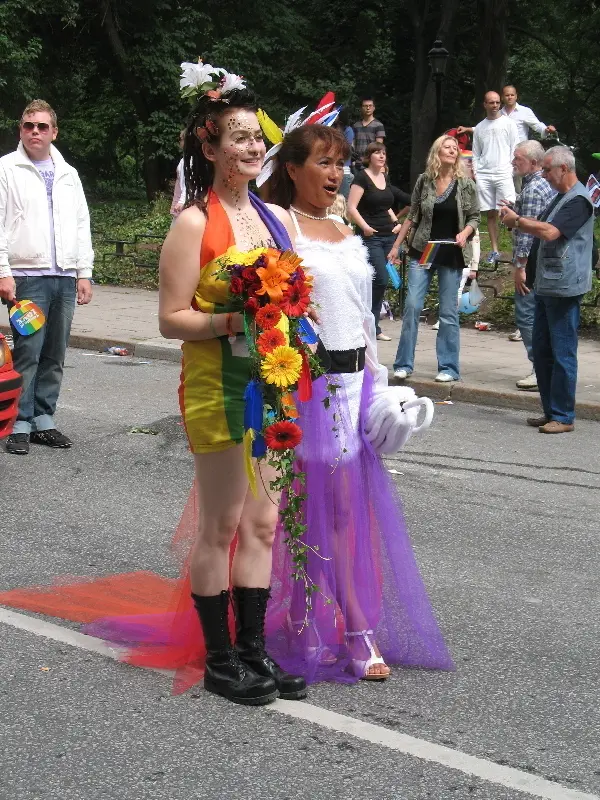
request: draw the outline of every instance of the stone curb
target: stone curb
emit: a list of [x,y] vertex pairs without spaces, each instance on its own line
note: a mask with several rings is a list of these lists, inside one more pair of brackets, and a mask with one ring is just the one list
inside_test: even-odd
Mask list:
[[[71,334],[69,341],[69,346],[78,349],[87,349],[102,353],[106,348],[114,346],[126,348],[132,355],[138,358],[150,358],[177,362],[181,361],[181,349],[177,346],[146,344],[144,340],[139,341],[109,337],[101,337],[82,334]],[[0,325],[0,332],[7,334],[11,332],[9,326]]]
[[[541,413],[538,392],[512,392],[476,386],[461,381],[449,384],[440,384],[432,380],[415,378],[406,381],[418,394],[428,396],[435,401],[450,399],[454,402],[458,402]],[[110,346],[125,347],[136,357],[179,362],[181,358],[181,351],[178,346],[154,344],[148,344],[143,341],[139,341],[73,334],[70,338],[69,346],[78,349],[87,349],[99,352]],[[600,403],[576,403],[577,418],[600,421]],[[0,332],[10,333],[9,326],[0,326]],[[390,375],[390,383],[398,385],[405,383],[396,380]]]
[[[541,415],[541,408],[539,394],[535,392],[516,391],[512,392],[476,386],[461,381],[450,384],[442,384],[426,379],[416,379],[405,381],[397,381],[390,375],[390,383],[398,385],[406,383],[412,387],[418,395],[428,396],[435,401],[452,400],[452,402],[459,402],[534,412]],[[576,405],[577,418],[600,421],[600,403],[581,402]]]

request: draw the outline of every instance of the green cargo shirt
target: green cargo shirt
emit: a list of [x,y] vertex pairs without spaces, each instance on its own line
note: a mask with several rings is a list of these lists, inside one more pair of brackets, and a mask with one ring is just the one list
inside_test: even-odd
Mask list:
[[[423,172],[418,178],[412,193],[411,207],[407,218],[412,222],[412,228],[415,232],[410,246],[422,253],[430,239],[435,201],[437,195],[435,183]],[[474,231],[478,229],[480,222],[480,212],[475,182],[470,178],[459,178],[456,196],[457,202],[459,228],[458,232],[462,231],[469,224]],[[470,266],[472,258],[471,234],[463,250],[463,258],[466,266]]]

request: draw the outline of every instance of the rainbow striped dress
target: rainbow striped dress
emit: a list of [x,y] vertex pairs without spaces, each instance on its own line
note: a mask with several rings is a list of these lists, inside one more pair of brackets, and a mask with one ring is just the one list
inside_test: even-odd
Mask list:
[[[245,336],[241,333],[232,345],[226,336],[200,341],[187,341],[182,345],[183,357],[179,394],[180,406],[190,448],[193,453],[217,452],[241,443],[244,435],[244,392],[250,377],[250,361]],[[218,261],[224,257],[234,264],[251,265],[265,248],[242,252],[236,248],[234,236],[229,219],[216,194],[210,190],[207,199],[207,221],[201,247],[200,262],[200,277],[192,304],[196,310],[217,314],[226,313],[239,309],[232,305],[228,281],[217,277],[221,269]],[[283,250],[291,249],[291,243],[284,227],[259,199],[251,194],[250,199],[270,233],[276,246]]]

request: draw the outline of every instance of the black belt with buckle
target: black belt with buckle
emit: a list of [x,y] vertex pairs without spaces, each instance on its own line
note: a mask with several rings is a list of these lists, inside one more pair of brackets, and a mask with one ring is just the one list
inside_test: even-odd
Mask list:
[[331,365],[328,372],[333,374],[352,373],[364,371],[366,347],[354,349],[341,351],[339,350],[327,350],[330,359]]

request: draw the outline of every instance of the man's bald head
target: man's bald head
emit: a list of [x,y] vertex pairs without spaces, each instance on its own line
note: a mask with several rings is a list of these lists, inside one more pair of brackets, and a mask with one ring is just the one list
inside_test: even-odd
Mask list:
[[484,97],[484,108],[488,119],[494,119],[499,116],[501,103],[500,96],[496,91],[488,91]]

